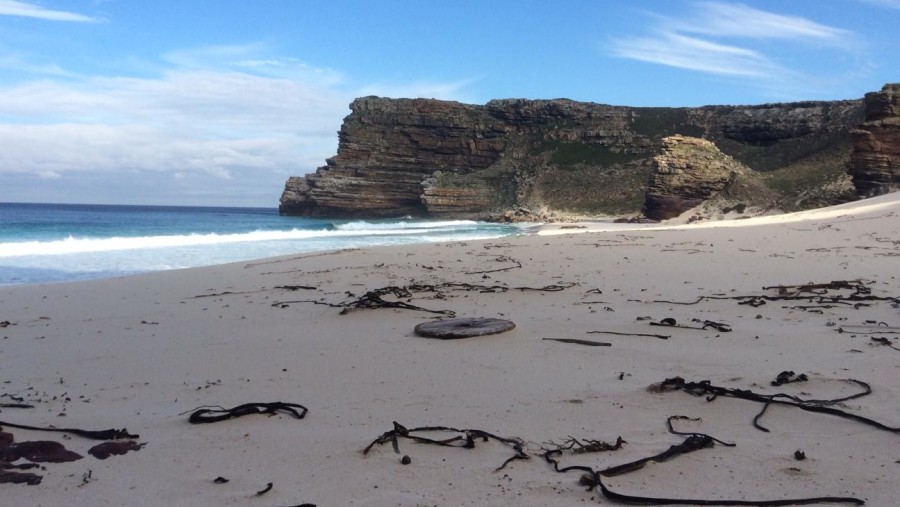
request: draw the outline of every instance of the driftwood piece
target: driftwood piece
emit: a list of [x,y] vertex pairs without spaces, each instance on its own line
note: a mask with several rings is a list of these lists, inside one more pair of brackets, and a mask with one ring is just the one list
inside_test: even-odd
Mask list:
[[435,338],[445,340],[467,338],[501,333],[514,329],[516,325],[512,321],[494,318],[459,318],[455,319],[440,320],[422,323],[417,325],[414,330],[416,335],[429,338]]

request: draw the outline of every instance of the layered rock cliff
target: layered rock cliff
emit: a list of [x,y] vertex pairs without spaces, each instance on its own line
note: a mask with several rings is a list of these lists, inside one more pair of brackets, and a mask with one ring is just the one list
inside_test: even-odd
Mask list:
[[900,190],[900,84],[887,84],[878,92],[867,93],[865,97],[865,121],[852,131],[854,151],[851,160],[851,172],[854,185],[862,196],[872,196]]
[[719,194],[741,174],[751,172],[744,165],[718,150],[713,143],[703,139],[675,135],[663,139],[663,152],[653,158],[654,171],[648,187],[645,206],[645,216],[655,220],[662,220],[675,217],[701,204],[712,197]]
[[482,106],[427,99],[393,99],[366,97],[355,100],[340,130],[338,153],[312,174],[288,179],[279,207],[282,214],[331,217],[395,217],[399,216],[497,218],[509,215],[510,210],[528,210],[524,218],[545,219],[556,213],[597,214],[623,214],[641,211],[653,167],[653,158],[663,149],[663,139],[676,133],[711,141],[719,151],[755,172],[777,175],[793,167],[814,168],[814,173],[845,174],[851,151],[850,131],[864,119],[864,101],[805,102],[748,106],[710,106],[695,108],[636,108],[558,100],[493,100]]

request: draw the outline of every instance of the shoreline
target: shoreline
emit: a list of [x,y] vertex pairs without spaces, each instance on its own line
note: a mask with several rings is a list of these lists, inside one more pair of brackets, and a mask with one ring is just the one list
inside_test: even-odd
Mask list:
[[[870,384],[873,394],[843,403],[841,409],[893,426],[900,426],[899,352],[871,338],[880,336],[896,346],[899,335],[862,332],[900,326],[900,283],[895,272],[900,249],[900,195],[894,194],[828,209],[739,221],[745,226],[654,226],[604,232],[557,227],[555,237],[537,234],[473,241],[321,252],[83,282],[1,287],[0,340],[0,393],[36,408],[1,408],[0,420],[32,425],[90,429],[123,428],[140,435],[141,449],[100,461],[85,452],[95,441],[5,427],[18,441],[55,439],[85,458],[68,463],[45,463],[40,485],[0,484],[11,504],[145,505],[149,499],[166,505],[543,505],[616,504],[578,484],[580,473],[557,474],[541,457],[541,447],[569,439],[628,442],[613,452],[562,455],[562,464],[602,469],[656,454],[683,440],[665,430],[667,418],[679,415],[703,420],[676,422],[677,429],[711,435],[738,447],[715,446],[603,482],[616,492],[654,497],[764,500],[831,495],[864,498],[870,506],[900,502],[895,486],[897,435],[843,418],[772,405],[761,420],[768,434],[751,425],[761,404],[722,396],[712,402],[681,392],[648,392],[647,387],[672,377],[771,394],[781,392],[805,398],[829,399],[858,392],[848,377]],[[396,455],[389,444],[361,450],[394,427],[394,421],[408,428],[431,426],[478,429],[507,439],[521,439],[528,458],[493,471],[513,454],[501,441],[476,442],[474,449],[431,446],[400,439]],[[447,317],[445,310],[458,316],[510,319],[517,327],[506,333],[462,340],[430,340],[413,335],[414,325]],[[307,417],[252,415],[206,425],[189,425],[187,417],[196,407],[279,401],[308,407]],[[779,290],[762,288],[837,282],[850,284],[810,289],[843,298],[838,302],[776,300]],[[402,297],[384,294],[383,301],[402,302],[425,310],[384,307],[340,312],[370,292],[387,286],[407,289]],[[775,387],[769,383],[784,370],[807,375],[809,380]],[[864,287],[874,299],[845,303],[855,287]],[[543,338],[602,341],[610,346],[592,347]],[[685,327],[650,326],[670,317]],[[702,325],[707,321],[727,325],[729,331]]]

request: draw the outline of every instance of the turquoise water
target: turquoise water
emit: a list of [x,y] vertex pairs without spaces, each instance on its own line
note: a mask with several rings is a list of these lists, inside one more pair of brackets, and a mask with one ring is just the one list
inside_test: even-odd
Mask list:
[[521,226],[485,223],[464,220],[432,221],[414,219],[362,220],[332,220],[279,216],[275,208],[183,207],[39,204],[0,203],[0,285],[47,283],[110,277],[145,272],[217,264],[305,252],[389,245],[484,239],[520,234],[524,230]]

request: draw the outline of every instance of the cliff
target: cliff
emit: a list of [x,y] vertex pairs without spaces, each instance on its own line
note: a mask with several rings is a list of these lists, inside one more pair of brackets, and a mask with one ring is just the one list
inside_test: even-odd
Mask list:
[[866,116],[865,121],[852,131],[854,150],[851,160],[851,171],[854,185],[862,196],[872,196],[900,190],[900,84],[887,84],[878,92],[867,93],[864,100]]
[[662,153],[653,158],[654,169],[647,190],[644,213],[649,219],[660,220],[674,218],[716,196],[726,193],[742,177],[748,177],[753,172],[742,164],[718,150],[713,143],[703,139],[675,135],[663,139]]
[[330,217],[393,217],[404,216],[500,219],[516,214],[523,219],[547,219],[569,214],[591,215],[636,213],[645,206],[648,183],[654,171],[654,158],[664,150],[664,139],[675,134],[705,139],[724,155],[756,174],[774,189],[783,208],[797,208],[846,197],[846,185],[828,194],[808,192],[845,178],[852,153],[851,132],[864,120],[867,106],[860,100],[687,108],[637,108],[558,100],[495,100],[481,106],[429,99],[393,99],[367,97],[354,100],[340,130],[338,153],[310,175],[289,178],[281,198],[281,214]]

